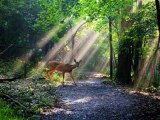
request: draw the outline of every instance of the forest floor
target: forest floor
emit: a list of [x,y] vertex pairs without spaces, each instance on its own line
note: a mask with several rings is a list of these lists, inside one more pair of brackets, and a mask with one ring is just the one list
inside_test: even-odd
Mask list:
[[66,83],[65,87],[59,86],[57,87],[57,91],[60,97],[60,105],[55,108],[46,111],[41,119],[44,120],[160,120],[160,100],[153,98],[150,96],[138,94],[137,92],[128,91],[124,91],[124,90],[118,87],[107,85],[102,84],[103,79],[99,77],[90,76],[89,78],[84,80],[80,80],[77,82],[77,86],[73,85],[71,81]]

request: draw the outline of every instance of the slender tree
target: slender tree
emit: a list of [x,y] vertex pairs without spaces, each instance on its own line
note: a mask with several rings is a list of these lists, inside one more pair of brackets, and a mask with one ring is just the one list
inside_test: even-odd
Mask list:
[[112,21],[110,17],[109,19],[109,34],[110,48],[110,79],[112,79],[113,75],[113,53],[112,40]]
[[160,39],[160,9],[159,0],[155,0],[156,7],[157,15],[157,22],[158,26],[159,36],[158,40],[157,49],[159,49]]

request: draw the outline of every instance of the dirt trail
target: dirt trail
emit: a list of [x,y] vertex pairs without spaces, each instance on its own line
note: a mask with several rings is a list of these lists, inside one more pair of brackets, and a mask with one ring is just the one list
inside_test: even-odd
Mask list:
[[52,109],[48,115],[46,115],[41,119],[44,120],[160,120],[160,101],[153,99],[149,97],[143,96],[136,94],[130,94],[125,92],[120,89],[113,87],[109,85],[104,85],[100,83],[102,83],[102,79],[98,78],[88,78],[90,79],[78,81],[78,86],[75,86],[70,83],[67,83],[67,85],[63,87],[61,86],[57,88],[58,93],[62,96],[60,97],[62,106],[60,108],[56,108]]

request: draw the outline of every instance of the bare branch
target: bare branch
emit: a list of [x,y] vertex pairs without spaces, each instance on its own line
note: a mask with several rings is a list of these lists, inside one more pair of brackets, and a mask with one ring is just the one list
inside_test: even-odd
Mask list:
[[6,49],[1,52],[0,51],[0,55],[4,54],[9,48],[13,46],[13,44],[9,45]]

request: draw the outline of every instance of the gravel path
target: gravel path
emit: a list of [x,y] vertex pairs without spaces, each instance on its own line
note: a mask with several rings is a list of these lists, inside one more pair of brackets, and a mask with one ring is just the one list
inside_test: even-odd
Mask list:
[[136,94],[130,94],[110,85],[105,85],[101,84],[102,80],[103,79],[93,78],[89,78],[91,79],[78,81],[78,86],[75,86],[70,83],[68,83],[63,87],[61,86],[57,88],[58,93],[59,91],[62,106],[59,108],[55,108],[49,111],[48,115],[47,115],[42,118],[42,120],[160,120],[160,101],[153,99],[149,97]]

